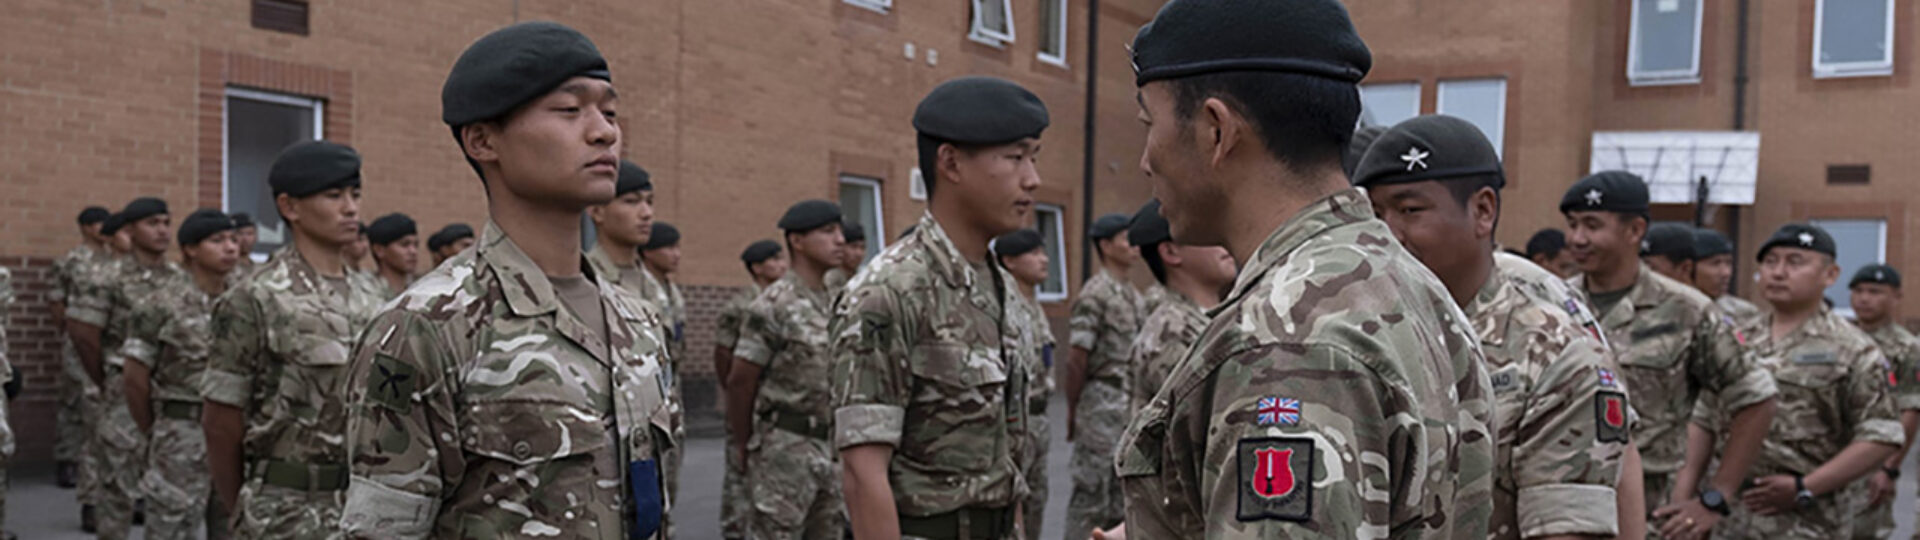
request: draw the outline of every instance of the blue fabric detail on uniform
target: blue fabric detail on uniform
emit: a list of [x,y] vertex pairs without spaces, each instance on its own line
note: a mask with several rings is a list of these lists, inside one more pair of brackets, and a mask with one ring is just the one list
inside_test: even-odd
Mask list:
[[684,341],[684,329],[685,325],[684,321],[675,322],[672,339],[676,342]]
[[632,540],[644,540],[653,536],[661,527],[663,515],[663,503],[659,472],[657,462],[653,460],[641,460],[628,463],[628,482],[631,490],[634,513],[634,524],[629,536]]
[[1054,344],[1047,344],[1042,347],[1042,353],[1044,365],[1050,368],[1053,367],[1053,361],[1055,346]]

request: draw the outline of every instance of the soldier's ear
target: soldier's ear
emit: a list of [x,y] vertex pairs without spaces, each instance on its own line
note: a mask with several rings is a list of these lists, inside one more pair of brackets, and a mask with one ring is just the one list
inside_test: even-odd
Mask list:
[[289,223],[293,223],[298,221],[300,215],[296,204],[297,200],[289,195],[282,193],[274,196],[276,208],[283,220]]

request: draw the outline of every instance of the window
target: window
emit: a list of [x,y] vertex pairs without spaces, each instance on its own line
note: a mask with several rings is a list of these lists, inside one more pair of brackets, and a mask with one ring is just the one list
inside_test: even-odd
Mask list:
[[1894,0],[1817,0],[1814,33],[1813,71],[1816,78],[1890,75],[1893,70],[1893,51],[1892,47]]
[[1067,8],[1068,0],[1040,0],[1040,26],[1041,38],[1038,56],[1040,61],[1062,66],[1066,64],[1066,49],[1068,29],[1067,22]]
[[1886,221],[1878,219],[1831,219],[1827,220],[1812,220],[1811,224],[1826,230],[1835,240],[1837,251],[1836,261],[1841,267],[1840,279],[1825,289],[1824,297],[1833,303],[1834,310],[1843,316],[1851,318],[1853,314],[1850,305],[1850,293],[1847,287],[1847,281],[1853,274],[1866,265],[1885,261],[1886,243]]
[[840,179],[840,204],[846,220],[856,222],[864,231],[867,239],[866,246],[866,258],[870,259],[886,245],[888,239],[885,235],[880,181],[874,179],[843,175]]
[[1497,155],[1503,155],[1503,145],[1505,114],[1506,80],[1500,78],[1445,81],[1439,82],[1436,109],[1439,113],[1459,117],[1475,125],[1490,141]]
[[225,211],[250,213],[257,225],[258,240],[253,253],[256,259],[275,250],[287,241],[286,225],[279,217],[267,179],[273,161],[284,148],[296,143],[320,139],[323,135],[323,102],[310,98],[229,87],[225,100],[223,203]]
[[1360,122],[1364,125],[1391,126],[1419,115],[1421,103],[1420,84],[1416,82],[1399,83],[1368,84],[1359,86],[1363,109]]
[[882,13],[888,12],[892,6],[892,0],[843,0],[845,3]]
[[1040,284],[1036,297],[1041,301],[1051,302],[1064,300],[1067,296],[1066,277],[1067,279],[1066,255],[1064,248],[1063,218],[1064,212],[1060,206],[1045,204],[1035,204],[1035,211],[1038,231],[1043,239],[1043,246],[1048,258],[1048,272],[1046,280]]
[[1015,40],[1014,22],[1011,17],[1011,0],[972,0],[972,13],[970,39],[997,47]]
[[308,2],[304,0],[252,0],[250,14],[251,24],[254,28],[301,35],[309,35],[309,9]]
[[1634,85],[1690,84],[1699,82],[1699,60],[1702,0],[1633,0],[1629,44],[1628,80]]

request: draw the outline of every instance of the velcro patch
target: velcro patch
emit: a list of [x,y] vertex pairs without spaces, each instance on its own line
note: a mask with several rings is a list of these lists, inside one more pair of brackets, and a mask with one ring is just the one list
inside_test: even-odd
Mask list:
[[372,401],[403,415],[410,413],[412,398],[416,385],[417,373],[412,365],[398,361],[384,354],[376,354],[372,372],[368,378],[367,398]]
[[1268,437],[1238,441],[1237,460],[1238,505],[1236,516],[1239,521],[1281,520],[1299,522],[1309,521],[1312,514],[1312,478],[1315,446],[1312,440],[1304,437]]
[[1800,354],[1793,357],[1793,362],[1797,364],[1830,364],[1835,363],[1835,354],[1823,351],[1817,352]]
[[1628,443],[1630,431],[1628,424],[1627,409],[1628,405],[1626,397],[1623,393],[1610,391],[1599,391],[1595,396],[1596,441],[1601,442],[1609,442]]
[[1662,324],[1647,328],[1636,330],[1631,333],[1631,338],[1636,341],[1657,337],[1672,333],[1680,330],[1680,326],[1676,323],[1668,323]]

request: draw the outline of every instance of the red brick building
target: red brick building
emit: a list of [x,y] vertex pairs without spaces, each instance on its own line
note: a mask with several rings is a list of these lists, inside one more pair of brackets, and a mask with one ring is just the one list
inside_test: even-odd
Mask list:
[[918,218],[922,205],[909,186],[916,160],[909,118],[918,98],[940,81],[973,73],[1021,81],[1048,102],[1053,118],[1042,159],[1041,224],[1060,263],[1047,294],[1055,328],[1064,332],[1065,296],[1082,273],[1081,230],[1090,180],[1093,212],[1132,211],[1148,196],[1136,164],[1141,140],[1124,45],[1158,7],[1158,0],[1099,1],[1097,29],[1088,27],[1090,0],[791,0],[471,1],[299,0],[89,2],[18,0],[0,21],[0,180],[0,264],[13,269],[18,301],[6,315],[13,360],[25,373],[27,389],[12,414],[23,462],[49,459],[59,348],[44,303],[47,265],[79,240],[71,219],[88,203],[116,208],[137,195],[163,196],[180,215],[197,206],[250,212],[267,220],[262,243],[274,241],[262,170],[280,146],[316,136],[354,146],[364,155],[364,219],[402,210],[420,222],[424,234],[456,220],[478,225],[486,219],[482,192],[439,119],[439,89],[453,60],[474,38],[514,21],[555,19],[588,33],[608,57],[623,101],[624,155],[655,172],[658,215],[682,228],[685,259],[680,278],[691,302],[690,409],[712,408],[711,375],[706,362],[716,309],[748,280],[736,256],[750,241],[778,236],[773,223],[789,203],[806,198],[839,199],[868,226],[874,250]]

